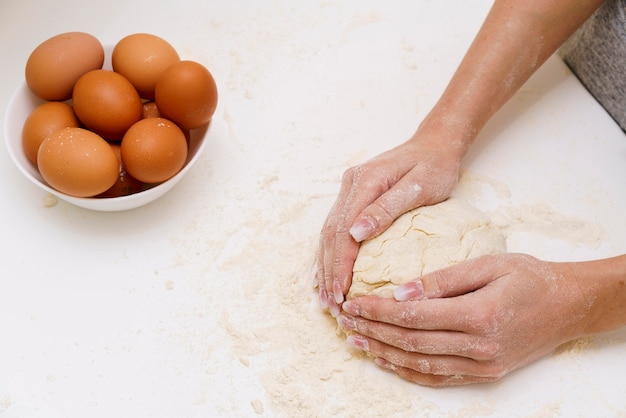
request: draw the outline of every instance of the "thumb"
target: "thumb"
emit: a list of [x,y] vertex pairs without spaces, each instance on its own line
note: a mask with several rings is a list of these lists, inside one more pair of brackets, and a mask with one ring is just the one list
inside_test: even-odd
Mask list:
[[428,273],[417,280],[403,284],[394,290],[394,298],[398,301],[418,300],[459,296],[480,289],[503,275],[499,270],[488,267],[494,266],[495,257],[493,254],[472,259],[447,268]]
[[358,242],[373,238],[384,231],[401,215],[423,204],[421,200],[422,190],[421,186],[414,182],[409,181],[404,178],[397,183],[360,212],[357,216],[349,231],[354,240]]

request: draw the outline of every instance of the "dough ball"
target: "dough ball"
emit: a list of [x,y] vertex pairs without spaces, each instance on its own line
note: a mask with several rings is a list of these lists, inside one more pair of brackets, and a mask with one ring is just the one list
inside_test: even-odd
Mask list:
[[427,273],[456,264],[465,260],[488,254],[506,252],[506,241],[502,232],[493,224],[488,216],[466,202],[456,198],[451,198],[436,205],[420,207],[401,216],[383,234],[362,243],[354,265],[352,284],[346,299],[364,295],[374,295],[391,298],[393,290],[403,283],[414,280]]

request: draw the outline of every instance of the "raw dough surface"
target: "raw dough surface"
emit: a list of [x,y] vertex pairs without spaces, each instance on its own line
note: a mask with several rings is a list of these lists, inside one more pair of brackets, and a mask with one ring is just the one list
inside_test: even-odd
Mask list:
[[478,256],[506,251],[506,240],[504,234],[493,224],[488,216],[463,200],[456,198],[451,198],[436,205],[420,207],[401,216],[383,233],[374,239],[363,242],[354,265],[352,285],[347,296],[348,299],[362,295],[392,296],[393,289],[404,283],[418,278],[426,273],[453,265]]

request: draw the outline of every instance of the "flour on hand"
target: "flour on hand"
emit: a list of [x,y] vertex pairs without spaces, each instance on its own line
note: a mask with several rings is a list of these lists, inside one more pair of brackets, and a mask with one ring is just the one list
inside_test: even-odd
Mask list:
[[439,204],[421,207],[408,212],[400,217],[381,235],[362,243],[354,267],[352,284],[346,299],[364,295],[374,295],[391,298],[393,290],[401,284],[414,280],[429,272],[454,265],[465,260],[488,254],[507,252],[505,235],[493,224],[487,215],[463,200],[456,198],[451,198]]

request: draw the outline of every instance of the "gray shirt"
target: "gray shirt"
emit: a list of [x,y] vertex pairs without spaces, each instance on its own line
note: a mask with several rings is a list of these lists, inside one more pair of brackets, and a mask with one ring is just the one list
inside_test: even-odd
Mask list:
[[622,129],[626,131],[626,0],[606,0],[599,8],[566,42],[559,51],[560,56],[587,89],[615,120]]

